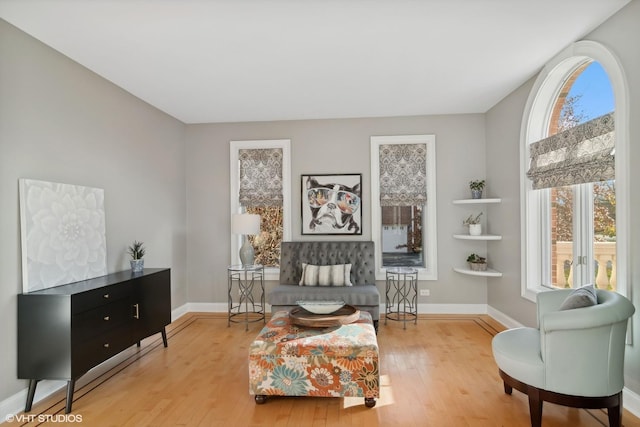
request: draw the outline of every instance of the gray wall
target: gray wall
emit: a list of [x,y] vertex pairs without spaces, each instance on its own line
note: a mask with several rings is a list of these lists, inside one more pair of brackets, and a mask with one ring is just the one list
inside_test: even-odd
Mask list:
[[[458,304],[486,304],[486,279],[461,275],[452,271],[453,265],[463,265],[470,250],[484,252],[485,243],[456,241],[451,236],[464,230],[461,224],[467,210],[451,205],[453,199],[468,197],[468,181],[485,176],[484,115],[444,115],[407,117],[213,124],[188,126],[186,136],[187,201],[189,270],[189,302],[226,301],[226,266],[230,263],[229,202],[229,140],[291,139],[293,240],[337,238],[334,236],[300,236],[300,175],[311,173],[363,173],[363,234],[359,239],[371,239],[370,217],[370,135],[436,134],[437,167],[438,235],[438,261],[439,277],[437,281],[421,282],[420,287],[431,289],[431,297],[421,299],[419,303]],[[267,289],[274,284],[268,282]]]
[[[520,297],[520,280],[521,266],[519,258],[520,239],[519,202],[520,195],[519,182],[519,154],[520,128],[524,107],[535,77],[493,107],[486,115],[487,141],[487,176],[492,185],[498,185],[505,200],[496,216],[504,233],[503,243],[492,252],[499,268],[506,273],[502,278],[491,280],[488,289],[488,299],[489,305],[527,325],[535,325],[535,305]],[[640,215],[640,194],[637,190],[637,183],[640,179],[640,170],[635,166],[640,164],[640,123],[637,119],[640,102],[640,57],[635,40],[640,40],[640,1],[635,0],[583,39],[598,42],[608,47],[619,59],[625,72],[629,89],[630,143],[629,155],[631,192],[630,209],[630,281],[632,300],[636,308],[640,310],[640,269],[636,260],[640,259],[640,224],[637,219]],[[626,348],[625,377],[626,387],[640,394],[640,316],[637,312],[632,321],[633,345]]]
[[494,209],[490,220],[499,226],[499,230],[503,237],[502,241],[490,243],[490,249],[496,269],[503,272],[503,277],[489,280],[488,293],[488,303],[492,307],[523,324],[531,326],[536,326],[535,303],[521,297],[520,245],[521,241],[520,218],[520,131],[524,107],[533,83],[531,80],[511,94],[486,114],[487,147],[487,179],[503,199],[502,204]]
[[[293,239],[300,239],[300,173],[363,173],[364,195],[364,232],[360,239],[370,239],[370,219],[369,136],[435,133],[437,150],[439,280],[419,283],[421,288],[430,288],[432,297],[420,299],[420,303],[488,304],[523,324],[535,324],[534,304],[520,297],[520,236],[518,147],[523,108],[534,80],[527,82],[485,114],[195,125],[187,126],[148,105],[0,20],[0,218],[0,335],[5,343],[0,360],[0,401],[27,387],[24,381],[16,380],[16,294],[21,291],[21,269],[18,195],[18,178],[32,178],[104,188],[106,196],[108,267],[110,272],[128,268],[125,247],[134,239],[144,240],[148,247],[146,266],[171,266],[173,308],[189,302],[226,303],[226,267],[230,259],[229,208],[229,140],[290,138],[292,142]],[[640,39],[640,2],[636,0],[586,38],[607,44],[622,59],[631,92],[631,118],[636,114],[640,95],[640,58],[632,41]],[[503,234],[503,241],[487,243],[455,241],[450,235],[460,231],[464,211],[450,203],[454,199],[467,197],[467,181],[484,176],[488,181],[487,195],[504,198],[500,205],[484,208],[490,232]],[[488,252],[494,267],[504,272],[503,278],[490,280],[459,275],[450,268],[461,263],[470,251]],[[635,345],[627,349],[627,386],[640,393],[640,326],[635,315],[633,327]],[[635,142],[640,140],[640,123],[631,120],[631,164],[638,164],[640,150]],[[636,259],[640,253],[640,230],[636,220],[631,225],[631,259]],[[640,214],[640,193],[635,192],[631,202],[632,219]],[[630,262],[632,284],[640,282],[640,269]],[[637,168],[631,171],[632,181],[640,174]]]
[[29,178],[104,188],[105,197],[108,272],[129,269],[126,248],[134,239],[143,240],[147,246],[146,267],[172,267],[172,302],[174,307],[186,303],[186,208],[184,164],[184,124],[135,98],[107,81],[0,20],[0,231],[0,336],[3,342],[0,357],[0,401],[25,388],[27,383],[16,379],[16,295],[22,290],[18,190],[18,178]]

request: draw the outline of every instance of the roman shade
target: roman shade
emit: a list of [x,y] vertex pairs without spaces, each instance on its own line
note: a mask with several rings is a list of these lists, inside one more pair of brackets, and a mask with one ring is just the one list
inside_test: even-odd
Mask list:
[[610,180],[615,179],[615,126],[614,116],[612,112],[536,142],[530,145],[530,168],[526,175],[532,180],[534,189],[539,189]]
[[427,146],[423,143],[415,144],[384,144],[379,146],[380,194],[380,206],[424,206],[427,200],[426,181],[426,166]]
[[283,185],[282,172],[283,152],[281,148],[275,148],[271,149],[239,149],[240,175],[239,202],[243,207],[277,207],[283,205]]

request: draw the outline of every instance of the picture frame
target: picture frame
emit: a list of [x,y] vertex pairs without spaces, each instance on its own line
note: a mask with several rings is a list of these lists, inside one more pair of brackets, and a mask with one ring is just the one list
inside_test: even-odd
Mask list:
[[362,235],[362,173],[350,173],[346,174],[301,174],[301,203],[302,235]]

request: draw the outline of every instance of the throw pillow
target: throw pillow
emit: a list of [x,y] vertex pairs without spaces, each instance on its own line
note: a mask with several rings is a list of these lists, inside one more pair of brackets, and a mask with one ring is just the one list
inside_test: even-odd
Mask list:
[[352,286],[350,279],[351,264],[338,264],[338,265],[327,266],[330,267],[329,278],[327,285],[336,286]]
[[329,286],[333,284],[332,281],[332,268],[335,266],[327,265],[325,266],[319,266],[318,285],[321,286]]
[[299,284],[301,286],[318,286],[319,270],[319,266],[308,264],[302,263],[302,273],[301,280]]
[[344,263],[339,265],[332,265],[330,271],[330,280],[332,285],[337,286],[344,286],[344,279],[345,275],[344,273],[345,267]]
[[350,281],[350,276],[351,272],[352,264],[345,264],[344,267],[344,286],[352,286],[351,279]]
[[576,289],[569,293],[561,305],[559,310],[567,310],[586,307],[592,306],[597,304],[597,298],[596,291],[593,285],[587,285]]
[[302,286],[352,286],[350,278],[352,264],[344,264],[320,266],[310,264],[302,263],[302,273],[299,285]]
[[302,263],[302,270],[300,279],[299,284],[299,286],[303,286],[304,284],[305,270],[307,265],[306,263]]

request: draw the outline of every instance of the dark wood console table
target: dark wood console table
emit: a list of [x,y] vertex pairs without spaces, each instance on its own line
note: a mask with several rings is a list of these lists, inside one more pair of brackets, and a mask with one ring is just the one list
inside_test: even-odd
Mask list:
[[162,333],[163,344],[167,347],[166,327],[171,321],[170,269],[147,269],[139,273],[124,271],[82,281],[18,295],[18,379],[30,379],[25,412],[31,410],[37,382],[43,379],[67,380],[66,413],[71,411],[76,380],[89,370],[136,343],[140,346],[140,340],[156,333]]

